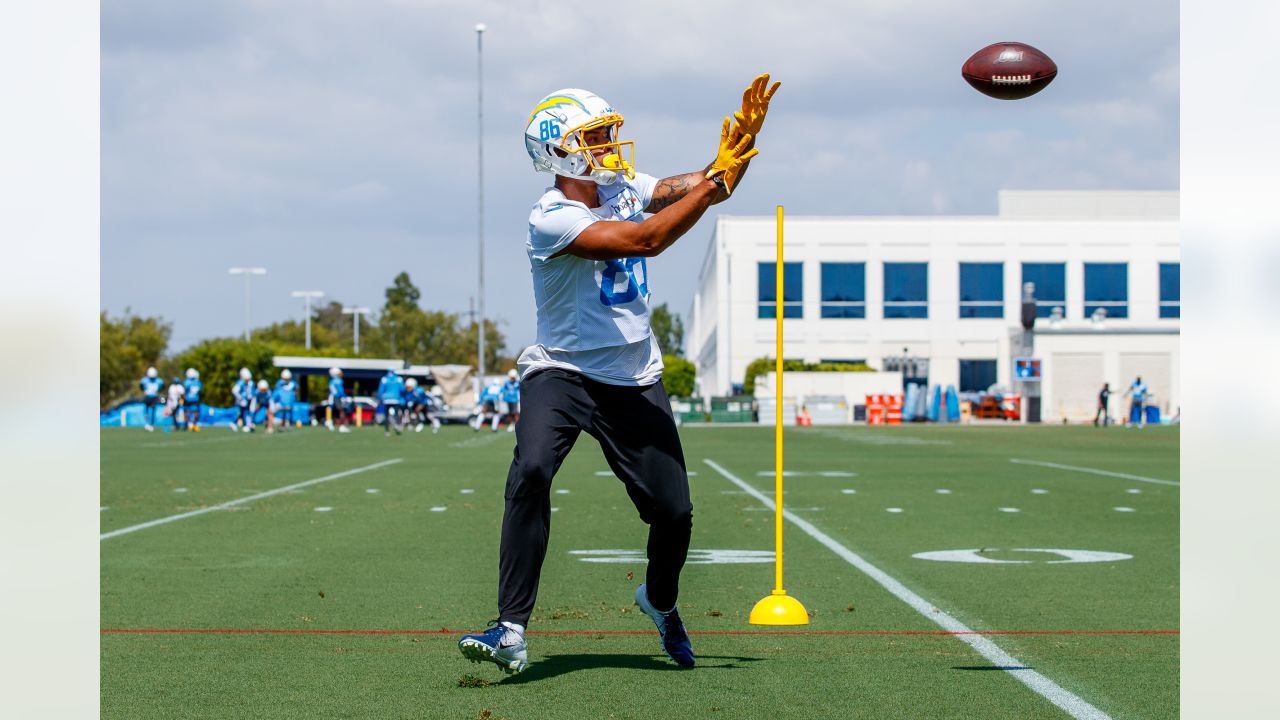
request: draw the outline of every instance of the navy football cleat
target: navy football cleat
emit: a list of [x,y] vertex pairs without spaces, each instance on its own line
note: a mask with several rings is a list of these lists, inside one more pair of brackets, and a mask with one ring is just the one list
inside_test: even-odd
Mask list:
[[459,648],[464,657],[473,662],[489,661],[496,664],[509,674],[520,672],[528,666],[527,653],[527,644],[519,634],[494,621],[494,625],[481,633],[463,635],[459,642]]
[[695,658],[691,643],[678,612],[678,606],[665,613],[657,610],[648,602],[646,587],[643,583],[636,591],[635,599],[641,610],[653,620],[659,632],[663,649],[670,658],[682,667],[689,668],[695,666]]

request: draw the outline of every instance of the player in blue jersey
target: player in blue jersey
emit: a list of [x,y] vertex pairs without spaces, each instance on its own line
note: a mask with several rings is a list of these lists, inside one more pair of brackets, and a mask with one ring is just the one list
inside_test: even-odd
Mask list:
[[[407,423],[414,425],[415,432],[422,432],[429,419],[428,411],[429,397],[426,391],[415,378],[410,377],[405,379],[405,398]],[[433,423],[433,433],[436,428]]]
[[550,489],[555,474],[582,431],[596,439],[643,521],[649,525],[646,578],[634,598],[657,627],[664,650],[680,667],[692,667],[696,660],[677,608],[679,577],[686,558],[692,526],[692,508],[682,448],[661,378],[661,352],[650,327],[650,285],[645,258],[657,256],[691,229],[711,205],[728,199],[756,151],[753,146],[777,83],[771,89],[764,74],[747,88],[735,122],[726,116],[714,160],[705,169],[661,179],[634,170],[634,143],[618,137],[624,118],[597,95],[578,89],[561,90],[538,101],[526,124],[525,144],[536,170],[554,173],[555,179],[530,212],[526,250],[531,266],[537,314],[537,339],[519,358],[523,420],[516,427],[516,446],[506,483],[499,563],[498,622],[485,632],[462,636],[458,645],[468,659],[494,662],[507,671],[521,671],[528,663],[524,631],[533,610],[550,530]]
[[193,368],[189,368],[186,372],[186,378],[183,384],[185,393],[183,401],[183,410],[187,430],[199,432],[200,428],[199,424],[201,405],[202,384],[199,378],[199,372]]
[[281,415],[281,430],[289,428],[294,422],[294,407],[297,397],[297,386],[288,368],[281,371],[280,378],[277,382],[274,391],[274,401]]
[[397,435],[400,435],[404,421],[404,395],[405,385],[403,381],[394,369],[389,369],[380,381],[378,391],[378,399],[384,407],[383,421],[384,427],[384,435],[389,436],[393,429]]
[[232,390],[233,400],[238,411],[238,417],[229,424],[234,432],[243,429],[250,432],[254,431],[253,415],[251,408],[254,392],[254,384],[251,371],[247,368],[241,368],[238,381],[234,385]]
[[164,382],[158,375],[156,367],[149,367],[140,382],[140,388],[143,392],[144,414],[144,429],[149,432],[154,431],[157,409],[163,401],[161,393],[164,387]]
[[482,389],[476,406],[468,423],[477,432],[488,422],[494,422],[495,431],[499,403],[501,398],[501,383],[495,382],[487,385]]
[[[515,426],[519,416],[519,378],[517,370],[513,369],[508,372],[507,380],[501,385],[498,408],[501,419],[507,423],[508,432],[514,432]],[[499,417],[495,417],[493,423],[495,431],[499,423]]]
[[264,411],[265,415],[264,420],[269,434],[274,432],[273,407],[273,395],[269,382],[265,378],[258,380],[250,408],[251,417],[255,417],[259,410]]
[[327,404],[330,409],[330,416],[326,421],[326,426],[332,433],[335,429],[342,434],[350,432],[347,421],[350,413],[351,399],[346,394],[342,370],[337,367],[333,367],[329,370],[330,378],[328,385],[328,395]]

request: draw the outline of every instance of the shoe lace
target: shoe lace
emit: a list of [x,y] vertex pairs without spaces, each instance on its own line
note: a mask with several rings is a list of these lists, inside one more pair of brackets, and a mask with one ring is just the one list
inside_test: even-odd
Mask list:
[[666,614],[664,619],[663,636],[664,641],[671,643],[682,643],[688,641],[688,636],[683,624],[682,620],[677,610],[673,609],[670,613]]

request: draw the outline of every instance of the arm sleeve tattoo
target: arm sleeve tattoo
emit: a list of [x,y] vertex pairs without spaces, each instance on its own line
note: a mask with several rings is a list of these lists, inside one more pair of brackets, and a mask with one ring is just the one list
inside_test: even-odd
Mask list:
[[702,177],[702,173],[695,172],[663,178],[655,188],[650,202],[644,211],[651,214],[658,212],[681,199],[691,190]]

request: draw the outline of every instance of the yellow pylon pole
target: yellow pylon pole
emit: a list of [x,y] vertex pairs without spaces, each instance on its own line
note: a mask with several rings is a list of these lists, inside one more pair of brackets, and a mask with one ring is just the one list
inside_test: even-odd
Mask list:
[[775,270],[775,311],[776,333],[775,378],[775,585],[771,594],[757,602],[749,616],[749,623],[764,625],[800,625],[810,623],[807,611],[799,601],[785,593],[783,581],[783,525],[784,521],[783,502],[783,377],[784,277],[783,228],[784,208],[780,204],[777,208],[777,244]]

